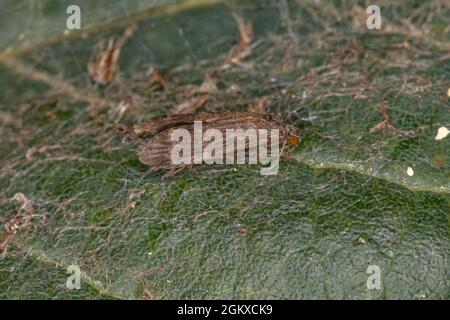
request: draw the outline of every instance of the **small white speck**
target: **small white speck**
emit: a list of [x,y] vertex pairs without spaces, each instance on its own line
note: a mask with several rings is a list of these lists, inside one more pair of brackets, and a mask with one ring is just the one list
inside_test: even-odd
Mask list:
[[447,92],[447,96],[450,97],[450,88],[448,88]]
[[440,127],[438,130],[438,132],[435,138],[435,140],[441,140],[445,138],[450,132],[446,127]]
[[408,167],[406,172],[408,176],[413,176],[414,174],[414,170],[410,167]]
[[148,252],[149,257],[151,255],[152,255],[153,252]]

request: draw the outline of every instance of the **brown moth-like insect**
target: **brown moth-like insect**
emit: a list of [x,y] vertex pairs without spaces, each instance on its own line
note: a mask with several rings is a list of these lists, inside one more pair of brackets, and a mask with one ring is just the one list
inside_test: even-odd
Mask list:
[[[172,135],[174,130],[182,128],[188,130],[194,137],[194,121],[202,121],[202,134],[209,129],[214,129],[219,130],[225,137],[227,129],[240,129],[244,130],[251,129],[265,129],[269,132],[274,129],[278,129],[279,135],[279,145],[281,149],[287,146],[295,146],[299,144],[301,140],[298,128],[287,124],[277,115],[270,113],[238,112],[217,112],[213,113],[206,113],[179,115],[163,116],[154,118],[124,131],[142,140],[138,150],[138,155],[140,162],[149,166],[151,170],[155,170],[159,169],[170,170],[187,166],[185,165],[174,165],[171,156],[173,147],[180,141],[172,141]],[[247,157],[249,150],[249,143],[243,143]],[[235,155],[239,151],[239,147],[235,139],[234,144]],[[214,159],[225,159],[225,154],[215,155]],[[203,148],[208,144],[214,142],[214,140],[205,142],[202,140]],[[268,133],[267,140],[270,146],[271,137]],[[223,141],[223,150],[226,150],[225,141]]]

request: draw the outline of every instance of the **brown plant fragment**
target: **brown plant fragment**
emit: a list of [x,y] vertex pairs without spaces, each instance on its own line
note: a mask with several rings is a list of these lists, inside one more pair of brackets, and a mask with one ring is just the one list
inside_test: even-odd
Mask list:
[[19,192],[20,193],[16,193],[12,199],[14,201],[21,205],[21,206],[19,209],[19,214],[22,210],[25,214],[31,215],[34,211],[32,204],[32,201],[26,197],[23,193]]
[[388,105],[386,101],[383,101],[380,108],[380,112],[382,115],[384,119],[379,123],[372,127],[369,131],[371,133],[381,132],[394,133],[403,135],[407,136],[415,133],[412,131],[407,131],[396,128],[392,123],[388,112]]
[[232,64],[240,66],[246,68],[251,68],[253,64],[244,62],[242,60],[248,57],[252,52],[253,30],[253,26],[252,22],[245,22],[240,16],[233,12],[232,14],[238,25],[240,36],[240,40],[238,44],[231,49],[228,55],[228,61]]
[[132,100],[130,97],[126,97],[126,98],[120,101],[118,105],[110,110],[109,109],[108,116],[109,120],[110,120],[117,124],[122,118],[125,113],[132,105]]
[[446,162],[445,159],[444,155],[439,154],[435,156],[434,161],[435,165],[440,169],[443,169],[441,168],[445,167]]
[[16,193],[12,199],[14,201],[21,205],[16,214],[16,215],[5,224],[4,229],[5,230],[4,234],[0,239],[0,246],[1,256],[6,256],[8,250],[9,244],[13,237],[21,230],[26,229],[29,225],[31,221],[31,216],[34,212],[32,201],[27,198],[23,193]]
[[169,111],[170,116],[171,115],[177,115],[188,114],[193,113],[199,109],[204,107],[209,99],[207,97],[203,95],[204,96],[199,96],[191,99],[176,106]]
[[[240,129],[244,130],[251,129],[266,129],[268,130],[279,129],[279,146],[295,146],[299,144],[301,140],[299,131],[296,127],[286,124],[279,116],[269,113],[235,112],[216,112],[214,113],[205,113],[167,116],[156,117],[142,124],[133,126],[133,128],[124,130],[129,132],[137,138],[144,139],[140,145],[138,152],[139,160],[144,164],[149,166],[151,170],[172,170],[185,167],[190,165],[174,165],[171,158],[172,148],[180,142],[171,140],[172,133],[177,129],[183,128],[189,131],[192,138],[194,135],[194,121],[202,121],[202,128],[203,134],[206,130],[213,129],[217,129],[226,137],[226,129]],[[238,151],[235,143],[235,154]],[[271,144],[269,136],[267,144]],[[223,155],[215,157],[223,159]],[[226,150],[225,145],[225,138],[223,150]],[[203,149],[207,143],[203,142]],[[248,150],[246,143],[246,155]]]
[[248,112],[261,113],[266,113],[267,111],[267,109],[270,99],[268,96],[265,96],[254,99],[248,106],[247,109]]
[[23,120],[19,118],[18,118],[12,113],[5,111],[1,111],[0,109],[0,122],[4,124],[4,125],[8,125],[13,126],[17,128],[21,128],[23,125]]
[[236,231],[236,234],[239,236],[245,237],[246,235],[247,237],[248,231],[245,227],[240,227],[242,228],[238,228]]
[[214,75],[210,73],[206,73],[204,77],[203,83],[201,85],[196,92],[201,93],[213,93],[217,91],[218,91],[217,84],[217,80],[214,76]]
[[115,37],[110,37],[106,49],[103,43],[100,43],[96,49],[94,49],[93,54],[88,64],[88,71],[90,76],[94,83],[97,83],[106,86],[113,80],[118,70],[118,61],[123,46],[128,39],[134,34],[136,27],[134,26],[128,26],[123,35],[116,41]]
[[154,84],[158,84],[161,89],[165,89],[167,86],[167,81],[165,77],[164,77],[159,69],[156,65],[151,65],[150,69],[151,75],[151,83]]
[[242,90],[239,85],[235,84],[232,84],[228,89],[227,87],[226,93],[229,94],[237,94],[241,92],[242,92]]
[[29,161],[31,161],[33,160],[35,155],[41,153],[61,148],[61,145],[55,145],[47,146],[49,145],[45,145],[39,148],[35,146],[28,149],[25,155],[26,155],[26,159]]

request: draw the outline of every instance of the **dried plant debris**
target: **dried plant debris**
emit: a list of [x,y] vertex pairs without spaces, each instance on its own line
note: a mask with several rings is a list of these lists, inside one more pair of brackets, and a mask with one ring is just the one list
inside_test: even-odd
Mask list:
[[177,115],[188,114],[193,113],[202,108],[205,106],[208,100],[208,96],[203,95],[191,99],[176,106],[169,111],[170,116],[171,115]]
[[[217,112],[215,113],[207,113],[165,116],[153,118],[142,124],[133,126],[128,132],[137,138],[142,139],[139,148],[138,155],[141,162],[149,166],[151,170],[171,170],[180,167],[186,167],[186,165],[174,165],[171,158],[173,147],[180,142],[171,140],[173,132],[177,129],[185,129],[189,132],[190,136],[194,137],[194,121],[202,121],[202,133],[210,129],[216,129],[225,137],[227,129],[243,129],[241,130],[253,129],[257,130],[262,129],[269,131],[275,129],[279,129],[279,143],[276,147],[295,146],[299,144],[301,140],[298,128],[285,123],[283,119],[274,114],[268,113],[236,112]],[[206,162],[209,160],[210,163],[220,158],[223,164],[224,154],[216,155],[214,159],[202,159]],[[236,142],[234,147],[235,155],[239,151]],[[223,150],[226,150],[225,139],[218,143],[223,143]],[[203,141],[202,149],[207,146],[208,142]],[[248,145],[244,144],[246,153],[248,153]],[[195,151],[192,155],[192,163],[195,163],[194,159]],[[270,134],[267,141],[271,145]]]
[[21,128],[23,125],[23,120],[19,118],[16,117],[13,113],[5,111],[1,111],[0,109],[0,123],[4,124],[6,126],[13,126],[17,128]]
[[155,65],[151,65],[150,69],[151,79],[151,84],[159,87],[159,89],[164,89],[166,88],[168,83],[166,79],[163,75],[159,68]]
[[196,92],[201,93],[214,93],[218,91],[217,83],[217,79],[214,73],[206,73],[204,77],[203,83],[201,85]]
[[251,63],[241,61],[247,58],[252,53],[253,31],[253,26],[252,22],[244,22],[243,18],[234,12],[232,14],[234,18],[238,25],[240,36],[240,40],[238,44],[231,49],[228,55],[228,60],[231,64],[240,66],[246,68],[250,68],[254,65]]
[[128,97],[119,102],[119,104],[114,108],[110,110],[109,109],[108,116],[109,120],[113,121],[116,125],[120,121],[127,110],[131,107],[132,103],[132,98]]
[[229,94],[234,95],[242,92],[242,88],[238,85],[237,84],[233,84],[231,85],[226,89],[226,93]]
[[62,146],[58,144],[56,145],[45,145],[41,147],[35,147],[37,146],[32,147],[27,150],[25,155],[27,160],[30,161],[34,160],[34,157],[39,154],[45,153],[49,151],[60,149],[62,148]]
[[380,122],[371,128],[369,131],[371,133],[381,132],[398,134],[406,136],[413,135],[416,133],[413,131],[408,131],[399,129],[394,126],[391,121],[388,111],[388,105],[386,101],[381,102],[380,112],[383,117],[383,121]]
[[248,105],[247,110],[248,112],[261,113],[266,113],[270,101],[270,97],[266,96],[262,96],[264,97],[259,97],[254,100]]
[[132,37],[137,27],[133,25],[126,28],[124,34],[116,41],[115,37],[111,36],[105,49],[103,41],[95,48],[88,64],[88,72],[93,82],[106,86],[115,78],[118,70],[118,62],[122,48],[127,40]]
[[4,233],[0,240],[0,251],[2,257],[6,256],[11,239],[21,230],[25,229],[30,225],[31,221],[31,217],[34,212],[33,204],[31,200],[27,198],[24,194],[19,192],[15,194],[12,200],[20,205],[18,210],[14,217],[7,222],[4,227]]

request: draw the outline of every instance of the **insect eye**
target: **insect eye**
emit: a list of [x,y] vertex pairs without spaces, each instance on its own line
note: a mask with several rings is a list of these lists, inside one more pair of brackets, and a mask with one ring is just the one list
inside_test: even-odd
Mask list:
[[296,136],[291,136],[288,141],[288,144],[291,145],[295,145],[299,144],[299,138]]

